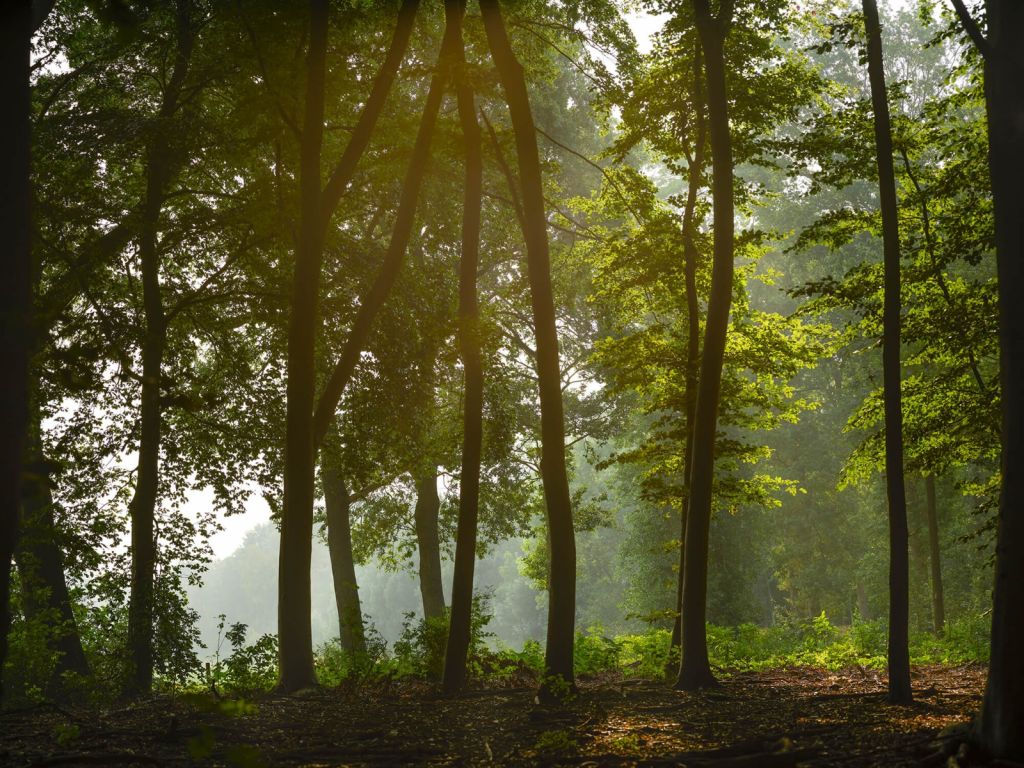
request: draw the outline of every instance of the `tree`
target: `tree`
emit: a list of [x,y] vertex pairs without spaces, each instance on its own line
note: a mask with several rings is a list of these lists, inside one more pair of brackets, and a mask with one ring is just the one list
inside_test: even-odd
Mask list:
[[[4,560],[0,582],[0,667],[6,659],[10,618],[11,565],[17,542],[21,498],[22,466],[28,410],[28,364],[31,299],[31,191],[30,176],[31,150],[29,82],[33,3],[27,0],[5,4],[0,21],[3,33],[0,46],[0,99],[9,111],[3,134],[6,150],[0,163],[0,228],[6,233],[3,262],[6,275],[0,288],[0,358],[5,361],[5,371],[0,386],[0,510],[0,557]],[[0,698],[4,694],[0,679]]]
[[365,149],[405,51],[418,3],[414,0],[403,3],[391,46],[347,145],[325,186],[321,188],[321,159],[323,136],[328,10],[327,0],[311,0],[306,72],[305,114],[300,139],[300,189],[301,211],[288,338],[287,401],[283,506],[281,522],[281,550],[279,584],[280,690],[288,692],[315,685],[310,622],[310,590],[309,575],[314,497],[314,467],[316,450],[330,422],[338,400],[335,396],[321,427],[314,425],[315,387],[315,348],[321,267],[325,231]]
[[909,548],[903,458],[903,429],[900,360],[900,256],[898,210],[893,162],[893,149],[881,41],[881,29],[875,0],[863,0],[874,121],[876,150],[883,229],[885,282],[883,321],[883,367],[885,398],[886,482],[889,513],[890,543],[890,595],[888,665],[889,702],[904,704],[912,701],[909,653]]
[[708,657],[705,629],[709,531],[712,505],[715,441],[723,362],[732,293],[734,214],[732,141],[730,137],[724,49],[725,39],[732,21],[732,2],[724,2],[714,16],[706,0],[692,0],[704,61],[708,111],[708,125],[713,171],[712,186],[714,229],[714,256],[696,404],[692,442],[693,455],[686,530],[684,539],[682,605],[682,656],[676,689],[691,690],[715,684]]
[[522,192],[523,232],[527,247],[527,258],[536,342],[536,364],[540,397],[542,454],[541,471],[547,514],[550,554],[548,627],[545,654],[545,676],[541,691],[541,698],[557,699],[560,688],[574,686],[573,653],[575,618],[575,548],[572,508],[565,463],[564,424],[557,332],[550,274],[550,259],[543,188],[535,128],[522,68],[516,59],[506,32],[498,0],[479,0],[488,42],[508,106],[514,131]]
[[[479,262],[483,175],[481,132],[477,121],[474,94],[467,72],[461,30],[458,41],[460,69],[456,73],[456,89],[461,131],[465,149],[461,258],[459,273],[458,338],[464,373],[462,460],[459,478],[459,513],[452,590],[452,606],[443,673],[443,689],[449,693],[457,691],[464,685],[467,658],[471,637],[471,617],[480,484],[481,456],[483,436],[483,378],[477,286]],[[465,3],[460,0],[449,0],[446,4],[446,17],[457,17],[460,25],[465,12]]]
[[1002,487],[999,501],[990,665],[985,695],[977,727],[982,746],[994,757],[1013,759],[1024,758],[1024,734],[1019,726],[1024,719],[1024,656],[1019,651],[1024,641],[1024,506],[1024,474],[1019,470],[1024,457],[1024,400],[1019,396],[1024,386],[1024,304],[1019,300],[1024,283],[1024,198],[1017,189],[1024,170],[1024,93],[1019,86],[1024,63],[1019,42],[1024,36],[1024,5],[1010,0],[986,0],[988,35],[984,36],[962,0],[952,0],[963,27],[983,57],[989,140],[989,160],[995,216],[996,256],[999,284],[999,312],[1002,468]]

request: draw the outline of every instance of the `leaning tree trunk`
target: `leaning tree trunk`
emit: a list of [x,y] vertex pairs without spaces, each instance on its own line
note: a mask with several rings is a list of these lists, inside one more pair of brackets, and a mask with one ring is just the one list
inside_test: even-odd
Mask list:
[[340,646],[349,653],[361,653],[366,651],[364,626],[352,547],[349,493],[340,470],[331,465],[330,461],[321,455],[321,476],[324,492],[328,542],[339,627]]
[[313,418],[313,434],[314,446],[319,446],[332,423],[337,406],[367,343],[377,314],[385,302],[401,270],[415,222],[418,197],[430,158],[431,143],[447,80],[454,47],[454,32],[446,26],[437,66],[431,79],[417,135],[403,185],[388,248],[376,278],[368,293],[363,297],[339,358],[318,400]]
[[0,229],[3,233],[3,278],[0,282],[0,356],[5,370],[0,379],[0,557],[3,565],[0,574],[0,700],[3,696],[2,669],[7,656],[10,615],[11,564],[19,528],[20,491],[28,396],[28,354],[31,322],[30,123],[30,56],[32,29],[32,3],[27,0],[13,0],[3,4],[0,13],[0,103],[4,104],[5,116],[0,129],[4,150],[0,155]]
[[1024,761],[1024,648],[1024,467],[1024,303],[1024,195],[1019,191],[1024,174],[1024,50],[1024,4],[1016,0],[987,0],[989,39],[986,55],[985,84],[988,117],[990,164],[994,206],[1000,313],[1000,375],[1002,418],[1002,485],[998,518],[991,652],[988,680],[978,726],[981,743],[992,756]]
[[708,553],[714,472],[714,456],[723,364],[732,294],[734,221],[733,168],[724,57],[724,41],[731,18],[716,18],[711,15],[707,0],[694,0],[698,31],[705,62],[710,140],[713,169],[712,183],[714,238],[712,281],[708,305],[692,441],[693,460],[685,541],[682,611],[682,655],[676,689],[690,690],[715,685],[708,656],[705,622],[706,618]]
[[333,402],[321,430],[314,426],[315,365],[314,361],[323,242],[329,222],[353,176],[358,161],[367,146],[406,49],[418,4],[415,0],[404,0],[392,42],[343,154],[322,192],[320,182],[326,71],[328,4],[325,0],[310,0],[310,43],[307,51],[305,109],[300,151],[300,188],[301,220],[293,286],[288,348],[284,488],[279,561],[278,602],[279,649],[279,691],[290,692],[316,685],[312,648],[310,567],[311,563],[315,452],[331,421],[338,399]]
[[522,194],[523,226],[536,339],[536,360],[541,412],[541,473],[546,505],[550,548],[549,581],[549,605],[544,677],[540,693],[544,700],[560,699],[559,691],[574,686],[573,651],[574,644],[576,557],[572,509],[566,467],[564,422],[556,320],[550,270],[550,258],[541,169],[535,129],[523,69],[516,58],[507,35],[498,0],[479,0],[488,43],[507,102],[515,136]]
[[445,614],[439,531],[440,498],[438,493],[436,467],[416,478],[415,483],[417,496],[414,511],[414,522],[418,547],[419,565],[418,572],[424,617],[429,620],[443,618]]
[[459,510],[451,601],[452,606],[442,683],[445,693],[453,693],[464,687],[471,634],[471,618],[476,548],[482,442],[483,376],[479,330],[479,313],[477,291],[482,198],[482,140],[476,115],[474,94],[465,72],[465,59],[460,22],[465,10],[465,0],[448,0],[445,6],[450,25],[457,15],[460,26],[459,63],[463,69],[457,73],[457,96],[464,151],[464,192],[459,291],[458,332],[464,375],[463,440],[459,492]]
[[933,623],[936,634],[942,635],[945,622],[944,594],[942,579],[941,556],[937,510],[935,477],[929,473],[925,478],[926,502],[926,515],[928,528],[930,573],[931,577],[933,617]]
[[900,357],[901,331],[900,258],[898,212],[893,161],[893,145],[885,82],[880,23],[875,0],[863,0],[868,52],[868,66],[871,88],[883,234],[884,271],[883,342],[883,366],[886,486],[888,499],[890,554],[889,583],[890,596],[888,653],[889,699],[891,703],[909,703],[912,699],[909,654],[909,543],[904,475]]
[[[696,217],[697,192],[703,178],[706,136],[701,83],[702,69],[699,44],[694,59],[694,105],[696,126],[693,155],[690,159],[688,170],[688,189],[683,218],[685,295],[686,299],[688,328],[684,402],[685,406],[684,418],[685,452],[683,471],[683,495],[680,512],[680,538],[675,617],[670,646],[673,650],[681,647],[683,579],[685,561],[685,543],[690,495],[690,485],[693,462],[693,437],[699,379],[700,351],[700,310],[696,284],[696,274],[699,252],[696,243],[697,226]],[[672,665],[672,653],[668,663]],[[665,674],[675,671],[670,668]]]

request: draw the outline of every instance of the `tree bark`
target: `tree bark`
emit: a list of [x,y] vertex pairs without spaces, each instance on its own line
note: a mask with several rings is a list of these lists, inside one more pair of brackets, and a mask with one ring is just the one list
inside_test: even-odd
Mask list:
[[419,563],[418,572],[424,617],[429,620],[443,618],[445,614],[445,609],[438,524],[439,522],[440,500],[437,488],[436,468],[415,478],[417,497],[414,512],[414,519],[418,549]]
[[693,462],[693,439],[699,377],[700,353],[700,310],[696,284],[696,273],[699,254],[696,244],[696,215],[697,191],[703,179],[706,135],[701,85],[702,67],[698,44],[694,62],[694,104],[696,128],[693,156],[690,160],[688,170],[688,189],[683,218],[684,250],[684,272],[688,327],[685,390],[684,432],[686,443],[683,473],[683,495],[680,512],[680,539],[675,617],[670,647],[679,650],[681,643],[683,583],[686,529],[690,499],[690,485]]
[[328,0],[310,0],[310,23],[306,67],[305,112],[301,138],[299,179],[301,219],[292,294],[287,364],[284,490],[280,545],[278,599],[279,663],[279,692],[291,692],[316,686],[312,645],[310,576],[314,495],[314,450],[311,415],[313,411],[315,388],[315,346],[319,298],[319,283],[324,236],[320,172],[324,111],[328,14]]
[[166,345],[167,322],[160,283],[161,257],[158,239],[159,222],[173,165],[163,141],[169,134],[169,122],[179,109],[181,93],[187,76],[194,41],[190,0],[178,0],[175,7],[177,40],[172,74],[163,93],[155,129],[146,149],[146,191],[139,222],[138,247],[143,295],[142,373],[138,459],[135,490],[130,505],[132,570],[129,602],[128,637],[131,671],[128,687],[131,693],[146,694],[152,689],[153,673],[154,578],[157,555],[155,516],[159,485],[159,466],[162,416],[160,398],[163,361]]
[[574,687],[573,652],[574,645],[576,557],[572,509],[565,462],[565,436],[557,330],[550,271],[550,258],[541,170],[534,123],[523,70],[512,49],[507,35],[498,0],[480,0],[479,4],[490,49],[508,105],[515,136],[522,194],[524,236],[536,339],[536,359],[541,411],[541,473],[546,505],[550,545],[549,600],[545,669],[540,695],[543,700],[558,700],[560,689]]
[[682,654],[676,689],[692,690],[716,684],[709,662],[706,635],[707,581],[709,532],[713,498],[714,456],[723,364],[732,294],[734,221],[733,167],[724,56],[724,41],[731,19],[732,3],[722,2],[717,18],[712,16],[707,0],[693,0],[701,46],[704,55],[713,174],[712,179],[714,246],[711,289],[708,304],[692,441],[693,459],[685,543],[682,608]]
[[336,399],[321,432],[314,426],[315,350],[323,244],[329,222],[368,143],[407,46],[418,4],[412,0],[403,2],[392,43],[346,149],[322,192],[320,182],[325,90],[328,7],[327,0],[310,0],[310,42],[307,50],[305,112],[301,138],[299,179],[301,219],[293,285],[288,347],[284,489],[279,562],[278,604],[280,692],[291,692],[316,685],[312,648],[310,571],[311,559],[315,454],[333,414]]
[[888,656],[888,696],[891,703],[909,703],[912,699],[909,654],[909,542],[904,474],[900,356],[901,333],[900,258],[898,212],[893,157],[893,147],[884,71],[880,24],[875,0],[863,0],[879,182],[879,195],[882,219],[884,264],[883,345],[883,368],[886,484],[888,501],[890,552],[889,585],[890,594]]
[[941,556],[937,511],[935,479],[933,475],[929,474],[925,478],[926,500],[926,512],[928,528],[929,546],[929,555],[932,592],[933,622],[936,634],[942,635],[945,623],[944,596],[942,579]]
[[1024,4],[1014,0],[987,0],[989,36],[985,52],[985,87],[988,117],[989,155],[995,218],[997,271],[999,283],[1000,373],[1002,420],[1002,485],[998,517],[991,652],[988,681],[978,725],[979,740],[990,755],[1001,758],[1024,761],[1024,652],[1024,512],[1024,387],[1024,239],[1024,197],[1018,188],[1024,173],[1024,55],[1020,42],[1024,37]]
[[479,312],[477,290],[481,220],[483,171],[481,130],[477,121],[474,94],[466,76],[464,48],[461,32],[461,20],[465,10],[465,0],[447,0],[445,7],[449,25],[458,17],[460,28],[458,44],[460,69],[456,77],[457,100],[464,148],[464,189],[459,291],[458,334],[464,375],[463,438],[459,491],[459,511],[451,602],[452,607],[443,674],[442,686],[445,693],[455,693],[464,686],[471,633],[471,618],[476,550],[482,441],[483,379],[479,330]]
[[366,651],[364,626],[352,548],[349,494],[342,473],[322,455],[320,463],[326,510],[328,545],[331,563],[336,605],[339,623],[339,635],[341,647],[349,653],[361,653]]
[[28,374],[31,319],[31,207],[30,54],[32,30],[32,4],[27,0],[14,0],[3,4],[0,14],[0,103],[4,104],[5,116],[0,129],[4,150],[0,155],[0,229],[3,233],[3,278],[0,282],[0,356],[5,370],[0,379],[0,556],[4,565],[0,577],[0,701],[3,696],[2,669],[7,656],[10,621],[10,600],[11,568],[19,527],[22,466],[28,410]]

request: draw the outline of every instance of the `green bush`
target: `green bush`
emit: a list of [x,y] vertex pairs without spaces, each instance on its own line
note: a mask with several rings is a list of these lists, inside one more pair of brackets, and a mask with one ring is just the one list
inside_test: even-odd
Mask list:
[[[222,613],[218,626],[218,643],[215,663],[210,671],[211,683],[234,695],[241,695],[270,690],[276,682],[278,669],[278,640],[276,635],[265,634],[249,645],[246,641],[248,626],[241,622],[232,624],[225,630],[226,618]],[[224,639],[231,646],[231,652],[224,660],[219,656]]]
[[604,635],[601,626],[593,626],[586,632],[578,632],[575,639],[574,650],[574,669],[577,675],[594,675],[604,672],[614,671],[620,667],[621,648],[617,640]]

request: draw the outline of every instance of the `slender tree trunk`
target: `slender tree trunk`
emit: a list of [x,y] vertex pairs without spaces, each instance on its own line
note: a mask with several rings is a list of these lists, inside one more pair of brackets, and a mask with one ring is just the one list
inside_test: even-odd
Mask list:
[[445,7],[449,25],[458,17],[460,29],[458,44],[461,69],[457,75],[457,96],[464,151],[464,192],[460,272],[458,334],[464,374],[463,439],[459,492],[459,510],[452,592],[452,606],[442,683],[445,693],[453,693],[464,687],[471,632],[471,617],[476,549],[482,441],[483,379],[479,331],[479,314],[477,288],[482,199],[482,138],[476,115],[474,94],[466,75],[464,50],[461,32],[461,20],[465,10],[465,0],[447,0]]
[[[27,420],[29,345],[31,322],[31,233],[30,210],[31,196],[30,173],[30,44],[32,32],[32,3],[27,0],[13,0],[3,4],[0,13],[0,97],[5,113],[0,129],[4,150],[0,155],[0,229],[3,233],[3,278],[0,282],[0,357],[5,368],[0,380],[0,557],[4,566],[0,578],[0,676],[7,656],[10,621],[10,600],[11,568],[19,527],[22,463]],[[0,680],[0,701],[3,696],[2,678]]]
[[867,39],[869,76],[871,88],[883,234],[884,270],[883,343],[883,381],[884,389],[886,482],[889,514],[890,554],[889,584],[890,594],[888,655],[889,699],[891,703],[909,703],[912,699],[909,654],[909,542],[903,462],[902,409],[900,360],[901,329],[900,262],[898,211],[893,162],[893,146],[885,81],[880,24],[875,0],[863,0]]
[[945,621],[943,584],[942,580],[941,557],[937,511],[935,477],[929,473],[925,478],[926,502],[926,512],[928,528],[933,615],[934,627],[936,634],[942,634]]
[[691,690],[716,684],[709,662],[706,635],[707,580],[709,533],[713,498],[714,456],[723,364],[732,294],[734,219],[732,144],[729,130],[728,103],[724,63],[724,42],[731,16],[731,6],[722,5],[719,19],[711,15],[707,0],[694,0],[698,31],[704,56],[713,171],[712,184],[714,236],[714,255],[692,441],[693,460],[685,541],[682,611],[682,656],[676,689]]
[[327,533],[339,627],[339,636],[342,649],[351,653],[361,653],[366,651],[364,626],[352,548],[349,494],[340,471],[321,455],[321,477],[324,490],[327,525]]
[[550,258],[541,170],[535,130],[523,69],[517,60],[508,39],[498,0],[479,0],[489,47],[505,94],[515,135],[522,193],[523,225],[536,340],[536,359],[541,411],[541,472],[546,504],[550,549],[549,582],[549,606],[544,680],[540,693],[542,700],[559,700],[558,690],[566,686],[574,687],[573,650],[574,645],[576,557],[572,509],[566,469],[565,436],[556,319],[550,272]]
[[173,163],[160,137],[167,135],[168,123],[178,111],[194,43],[190,0],[179,0],[176,4],[176,23],[177,45],[172,73],[164,92],[157,118],[156,135],[149,143],[146,153],[146,191],[139,222],[138,246],[143,296],[142,382],[141,386],[140,431],[135,491],[130,503],[132,567],[128,619],[128,643],[132,670],[128,685],[130,692],[146,695],[152,689],[153,667],[154,586],[157,551],[155,516],[159,486],[159,464],[162,414],[160,401],[163,360],[166,346],[167,322],[160,283],[161,259],[158,237],[159,222]]
[[419,559],[419,580],[425,619],[443,618],[445,613],[439,533],[438,526],[439,522],[440,502],[437,486],[436,468],[416,478],[415,482],[417,497],[414,512],[414,517]]
[[[693,437],[699,379],[700,351],[700,310],[696,284],[696,273],[699,254],[696,243],[696,214],[697,192],[704,177],[704,162],[706,135],[703,107],[704,101],[701,85],[702,67],[698,44],[694,62],[694,96],[693,101],[696,117],[696,127],[693,156],[690,160],[688,170],[688,189],[683,218],[684,248],[684,272],[688,327],[685,396],[684,431],[686,442],[683,475],[683,496],[681,504],[679,556],[675,616],[670,648],[680,649],[681,643],[683,583],[686,529],[690,499],[690,485],[693,462]],[[669,669],[666,674],[671,674],[675,669]]]
[[301,139],[299,175],[301,219],[293,285],[288,349],[284,489],[279,565],[278,604],[280,692],[291,692],[316,685],[312,648],[310,575],[314,494],[314,470],[316,450],[330,423],[336,399],[321,431],[314,426],[315,378],[315,348],[323,243],[329,222],[368,143],[407,46],[418,2],[404,0],[391,46],[341,159],[321,192],[320,179],[324,111],[328,9],[327,0],[310,0],[310,40],[307,52],[305,110]]
[[306,65],[305,113],[301,137],[299,178],[301,219],[293,284],[287,358],[287,393],[283,512],[281,522],[278,599],[279,663],[279,691],[290,692],[316,686],[312,646],[310,574],[314,496],[314,448],[312,426],[315,386],[315,341],[318,318],[319,284],[324,235],[320,174],[323,129],[328,13],[328,0],[310,0],[310,34]]
[[1024,53],[1024,4],[1016,0],[987,0],[990,51],[986,53],[985,83],[989,130],[990,166],[994,204],[1000,311],[1000,376],[1002,416],[1002,485],[998,519],[991,652],[988,681],[978,726],[981,743],[992,756],[1024,761],[1024,649],[1024,472],[1024,317],[1024,198],[1019,189],[1024,175]]
[[63,699],[66,694],[63,673],[68,672],[87,677],[90,672],[72,609],[64,568],[63,555],[58,545],[50,477],[51,464],[43,456],[38,409],[31,416],[29,441],[30,455],[23,487],[22,530],[18,545],[17,561],[21,587],[25,596],[25,608],[28,619],[45,611],[51,633],[50,644],[58,656],[49,688],[50,696]]

